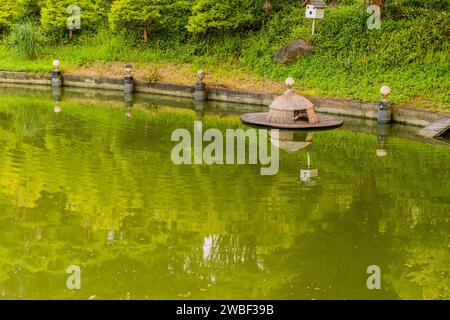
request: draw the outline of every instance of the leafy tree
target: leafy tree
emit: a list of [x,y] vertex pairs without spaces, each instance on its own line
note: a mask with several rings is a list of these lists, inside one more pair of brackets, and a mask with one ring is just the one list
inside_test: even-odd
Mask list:
[[149,31],[151,27],[160,26],[166,21],[166,17],[162,13],[163,9],[172,1],[166,0],[118,0],[113,3],[109,15],[109,21],[113,29],[139,28],[143,30],[144,42],[147,43]]
[[20,22],[24,22],[28,23],[32,22],[33,24],[38,21],[40,14],[40,10],[41,6],[45,0],[0,0],[0,32],[10,28],[15,24]]
[[45,0],[13,0],[13,10],[14,18],[15,22],[30,22],[30,20],[33,22],[37,22],[40,17],[41,6],[45,3]]
[[195,1],[196,0],[173,0],[175,1],[166,0],[167,4],[164,5],[162,13],[167,19],[164,26],[167,31],[176,36],[187,33],[186,26],[188,24],[188,20],[191,13],[191,8]]
[[[43,31],[47,33],[56,33],[60,35],[68,31],[71,36],[73,30],[68,28],[68,19],[77,13],[75,9],[68,13],[70,6],[73,10],[74,0],[46,0],[41,11],[41,23]],[[76,3],[80,10],[80,15],[81,29],[95,29],[105,18],[109,8],[110,0],[78,0]]]
[[192,8],[192,15],[189,19],[188,30],[193,33],[206,33],[210,31],[232,31],[241,30],[245,28],[252,28],[259,23],[264,15],[264,0],[231,0],[227,1],[205,0],[197,0]]
[[6,29],[11,26],[12,7],[10,2],[11,1],[8,0],[4,1],[0,1],[0,32],[2,32]]

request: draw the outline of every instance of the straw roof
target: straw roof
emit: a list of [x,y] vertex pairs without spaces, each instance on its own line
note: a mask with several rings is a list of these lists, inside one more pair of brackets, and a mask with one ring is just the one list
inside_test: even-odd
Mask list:
[[288,89],[282,96],[276,97],[270,107],[271,110],[289,111],[302,110],[306,110],[309,108],[313,108],[313,103],[304,97],[299,95],[292,89]]

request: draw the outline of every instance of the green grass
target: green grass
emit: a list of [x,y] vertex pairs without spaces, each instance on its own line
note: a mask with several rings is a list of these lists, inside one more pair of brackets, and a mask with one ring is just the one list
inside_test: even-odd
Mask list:
[[[319,22],[316,36],[310,36],[310,22],[304,18],[304,8],[294,7],[277,13],[258,31],[202,37],[169,37],[165,34],[152,34],[149,45],[144,47],[136,34],[113,33],[107,29],[103,29],[94,34],[88,32],[77,36],[72,44],[45,46],[34,60],[18,57],[5,43],[0,45],[0,69],[34,72],[50,72],[52,59],[61,59],[63,71],[82,72],[83,67],[94,65],[99,74],[104,74],[101,69],[115,62],[129,62],[142,65],[160,66],[163,70],[169,63],[179,66],[179,78],[192,79],[193,70],[202,68],[214,76],[214,85],[223,84],[230,87],[255,89],[251,81],[266,79],[275,81],[267,83],[267,91],[279,91],[280,86],[271,84],[281,83],[288,75],[296,78],[298,87],[308,94],[376,102],[380,99],[379,88],[383,85],[390,85],[393,93],[390,99],[394,103],[411,107],[450,111],[450,13],[443,11],[434,11],[418,9],[408,11],[402,19],[387,17],[382,20],[382,29],[369,31],[365,26],[367,15],[359,5],[342,5],[326,10],[326,19]],[[316,47],[313,55],[286,66],[273,62],[273,56],[280,47],[297,38],[308,39]]]

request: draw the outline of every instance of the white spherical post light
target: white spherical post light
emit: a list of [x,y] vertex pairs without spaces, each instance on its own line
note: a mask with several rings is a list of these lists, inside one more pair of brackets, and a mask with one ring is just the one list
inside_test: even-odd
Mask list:
[[60,65],[60,61],[57,59],[56,58],[53,62],[53,66],[55,71],[58,71],[58,69]]
[[61,71],[59,71],[60,63],[61,62],[57,59],[55,59],[52,64],[54,69],[51,76],[51,84],[53,88],[57,88],[62,87],[63,83],[63,79]]
[[391,122],[392,120],[392,110],[390,104],[389,104],[387,99],[390,94],[391,94],[391,88],[385,85],[380,88],[380,93],[383,97],[383,99],[379,104],[378,115],[377,119],[378,123],[386,124]]

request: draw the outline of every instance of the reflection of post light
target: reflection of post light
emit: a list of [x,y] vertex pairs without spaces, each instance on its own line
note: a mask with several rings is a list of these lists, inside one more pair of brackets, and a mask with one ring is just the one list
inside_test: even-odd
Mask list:
[[203,121],[203,119],[205,115],[205,105],[204,101],[196,101],[194,106],[196,117],[198,121]]
[[383,157],[387,156],[387,150],[383,149],[378,149],[377,148],[376,153],[378,157]]
[[134,95],[128,92],[124,92],[124,98],[125,114],[126,118],[132,118],[132,114],[134,102]]
[[386,157],[388,154],[386,147],[387,140],[390,133],[390,125],[388,124],[378,123],[376,130],[377,132],[377,138],[378,142],[377,146],[376,155],[379,157]]

